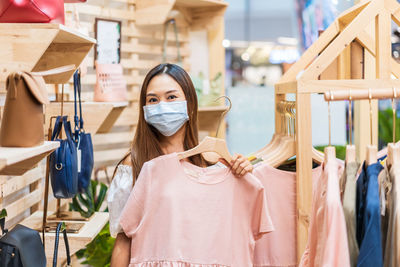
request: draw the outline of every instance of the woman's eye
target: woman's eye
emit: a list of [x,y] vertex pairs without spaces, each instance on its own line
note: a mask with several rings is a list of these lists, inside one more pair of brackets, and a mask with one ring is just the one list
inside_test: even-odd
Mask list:
[[149,103],[154,103],[158,101],[157,98],[151,98],[149,99],[148,100]]
[[178,98],[174,95],[170,95],[170,97],[169,95],[167,99],[170,100]]

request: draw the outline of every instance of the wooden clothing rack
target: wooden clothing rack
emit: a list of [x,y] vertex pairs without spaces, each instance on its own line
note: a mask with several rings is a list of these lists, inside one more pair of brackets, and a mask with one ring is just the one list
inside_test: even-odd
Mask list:
[[[395,0],[371,0],[363,1],[342,13],[322,34],[319,38],[283,76],[275,86],[275,104],[285,99],[287,94],[296,94],[296,107],[297,201],[297,212],[298,216],[297,231],[297,257],[299,261],[306,246],[308,237],[309,217],[311,211],[312,197],[312,156],[311,93],[320,93],[331,92],[335,95],[338,90],[351,90],[355,100],[358,95],[366,94],[364,90],[373,89],[373,95],[377,96],[376,92],[382,89],[380,93],[384,96],[395,88],[399,94],[400,81],[390,77],[400,78],[400,65],[392,58],[391,43],[391,20],[400,26],[400,4]],[[369,134],[369,108],[368,101],[359,101],[355,107],[355,140],[359,160],[364,160],[366,146],[370,143]],[[374,100],[373,125],[374,136],[377,137],[377,103]],[[276,115],[275,120],[275,130],[277,134],[281,132],[280,116]],[[356,90],[363,90],[357,94]],[[376,137],[373,143],[377,143]]]

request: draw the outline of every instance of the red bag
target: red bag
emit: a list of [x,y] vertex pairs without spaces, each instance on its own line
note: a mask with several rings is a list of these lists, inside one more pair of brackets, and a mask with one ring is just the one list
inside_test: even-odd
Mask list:
[[87,1],[88,0],[64,0],[64,3],[83,3]]
[[64,24],[64,0],[0,0],[0,22],[5,23],[55,23]]
[[96,84],[94,92],[94,101],[101,102],[123,102],[127,101],[127,87],[126,82],[123,75],[123,69],[121,64],[102,64],[95,62],[96,72]]

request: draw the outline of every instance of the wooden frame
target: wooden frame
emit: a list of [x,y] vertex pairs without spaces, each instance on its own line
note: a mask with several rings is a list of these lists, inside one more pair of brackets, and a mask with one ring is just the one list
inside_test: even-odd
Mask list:
[[111,64],[117,64],[121,63],[121,54],[122,34],[122,21],[116,20],[107,19],[99,18],[95,18],[94,30],[95,34],[95,38],[97,42],[95,46],[94,60],[97,61],[99,56],[98,54],[99,52],[98,48],[100,44],[101,45],[98,39],[99,31],[99,22],[103,22],[116,23],[118,26],[119,30],[118,34],[119,36],[117,40],[118,44],[117,55],[118,59],[116,61],[112,60],[108,60],[107,62],[100,62],[98,63]]
[[[312,168],[311,149],[312,145],[311,122],[311,93],[321,93],[340,90],[350,90],[380,89],[384,92],[400,87],[400,81],[391,79],[391,74],[400,78],[400,65],[392,59],[390,38],[391,34],[391,20],[394,20],[400,27],[400,4],[395,0],[368,0],[356,5],[341,14],[322,34],[319,38],[282,77],[275,87],[275,99],[284,99],[286,93],[296,93],[296,137],[297,159],[297,210],[298,214],[297,235],[297,256],[299,261],[306,245],[308,236],[308,224],[312,201]],[[363,119],[357,116],[355,132],[360,134],[355,136],[357,147],[365,149],[368,138],[362,138],[362,133],[369,132],[362,129],[365,124]],[[322,75],[327,71],[332,71],[331,64],[338,59],[337,69],[333,71],[334,80],[321,80],[324,76],[332,78],[332,72],[328,75]],[[276,132],[279,132],[280,119],[278,115],[276,119]],[[374,127],[376,137],[377,127]],[[358,43],[354,47],[353,42]]]

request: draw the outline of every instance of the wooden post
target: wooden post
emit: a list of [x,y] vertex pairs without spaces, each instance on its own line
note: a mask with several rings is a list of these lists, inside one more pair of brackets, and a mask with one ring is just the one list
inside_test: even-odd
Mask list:
[[296,184],[297,188],[297,214],[298,218],[297,223],[297,256],[299,262],[305,249],[307,243],[308,237],[309,217],[311,212],[312,198],[312,139],[311,106],[311,94],[296,94],[296,143],[297,157],[296,164],[297,180]]

